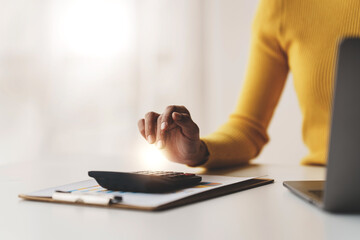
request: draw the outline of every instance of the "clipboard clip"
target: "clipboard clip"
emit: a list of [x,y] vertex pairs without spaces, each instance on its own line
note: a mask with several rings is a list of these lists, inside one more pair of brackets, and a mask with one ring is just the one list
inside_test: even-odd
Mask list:
[[93,204],[100,205],[107,205],[114,204],[118,203],[122,201],[122,197],[121,196],[117,196],[105,194],[87,193],[79,193],[67,191],[63,191],[57,190],[52,194],[52,199],[59,201],[75,203]]

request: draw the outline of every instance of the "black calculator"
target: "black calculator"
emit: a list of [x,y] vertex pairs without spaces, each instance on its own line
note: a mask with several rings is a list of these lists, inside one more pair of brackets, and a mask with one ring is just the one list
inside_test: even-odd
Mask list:
[[193,186],[197,184],[202,180],[201,176],[191,173],[176,172],[170,171],[148,171],[126,172],[95,171],[89,171],[88,174],[91,177],[95,178],[99,185],[104,188],[115,191],[133,192],[156,193],[161,193],[174,191],[176,190]]

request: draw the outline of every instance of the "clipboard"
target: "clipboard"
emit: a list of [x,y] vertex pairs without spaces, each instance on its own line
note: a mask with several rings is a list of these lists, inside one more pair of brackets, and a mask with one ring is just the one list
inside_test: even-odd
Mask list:
[[[46,202],[51,203],[70,204],[74,205],[104,207],[122,209],[129,209],[151,211],[161,211],[181,206],[214,198],[233,193],[273,183],[274,179],[260,178],[247,178],[201,175],[205,181],[194,187],[167,194],[148,194],[144,193],[112,192],[95,185],[97,183],[93,180],[88,180],[74,183],[52,188],[42,190],[27,194],[19,194],[19,197],[25,200]],[[55,190],[60,189],[68,189],[74,186],[79,188],[84,193],[94,188],[105,193],[100,195],[97,199],[93,194],[80,194],[76,195],[73,189],[73,194]],[[92,188],[81,186],[93,185]],[[118,196],[116,202],[114,196]],[[121,201],[121,196],[124,201]]]

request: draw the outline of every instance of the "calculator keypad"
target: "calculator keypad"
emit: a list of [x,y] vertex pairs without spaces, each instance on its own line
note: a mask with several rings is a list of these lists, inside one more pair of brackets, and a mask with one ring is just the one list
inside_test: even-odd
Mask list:
[[192,177],[196,175],[192,173],[177,172],[171,171],[138,171],[133,173],[137,174],[153,176],[159,176],[161,177],[174,179],[177,178],[183,178]]

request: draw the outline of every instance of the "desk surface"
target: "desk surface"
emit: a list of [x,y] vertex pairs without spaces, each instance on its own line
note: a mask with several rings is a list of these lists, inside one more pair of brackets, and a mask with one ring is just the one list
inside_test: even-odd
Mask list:
[[336,215],[324,212],[296,197],[281,185],[284,180],[314,180],[325,179],[325,168],[319,167],[289,166],[279,165],[252,165],[242,168],[209,172],[212,174],[234,176],[256,176],[266,175],[270,178],[274,178],[276,182],[269,185],[161,212],[148,212],[55,204],[26,201],[17,198],[18,194],[80,180],[87,179],[86,174],[89,169],[107,170],[111,169],[127,171],[138,170],[123,166],[120,160],[88,161],[61,161],[31,162],[2,166],[0,170],[1,201],[0,210],[0,239],[97,239],[157,239],[360,239],[360,215]]

